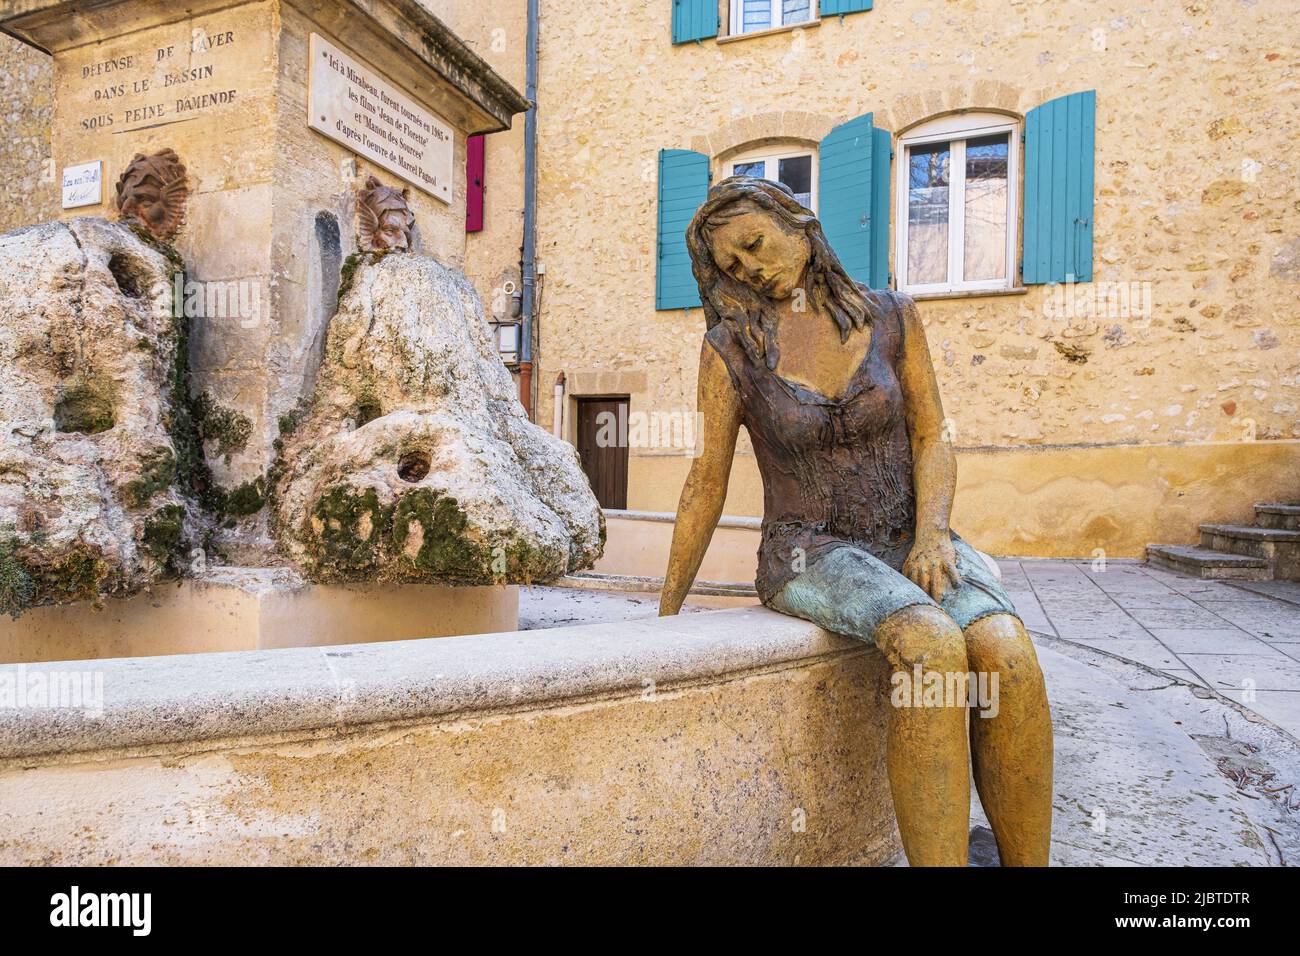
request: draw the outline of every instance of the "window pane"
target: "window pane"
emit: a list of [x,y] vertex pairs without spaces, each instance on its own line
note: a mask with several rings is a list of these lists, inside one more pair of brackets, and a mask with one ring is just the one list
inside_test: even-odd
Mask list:
[[782,0],[782,25],[788,25],[808,21],[811,17],[811,0]]
[[758,161],[735,163],[732,168],[732,175],[737,176],[746,176],[758,178],[766,178],[766,160],[756,160]]
[[812,164],[810,155],[782,159],[778,160],[778,180],[792,190],[797,201],[807,208],[811,208],[812,182]]
[[748,32],[772,28],[771,18],[772,8],[771,0],[742,0],[742,32]]
[[964,261],[964,278],[970,281],[1006,278],[1006,260],[1008,200],[1008,163],[1009,133],[966,141],[966,161]]
[[907,281],[909,285],[943,283],[947,281],[949,220],[949,173],[950,151],[948,142],[913,146],[908,151],[908,198]]

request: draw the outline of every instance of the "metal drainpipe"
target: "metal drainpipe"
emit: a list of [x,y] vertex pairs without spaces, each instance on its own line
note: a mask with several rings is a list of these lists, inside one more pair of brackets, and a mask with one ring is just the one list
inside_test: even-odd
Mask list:
[[529,418],[533,419],[532,396],[533,349],[533,316],[535,281],[536,163],[537,139],[536,120],[537,106],[538,36],[539,0],[527,0],[526,83],[525,97],[531,103],[525,117],[524,215],[521,272],[521,310],[522,316],[520,366],[520,400]]

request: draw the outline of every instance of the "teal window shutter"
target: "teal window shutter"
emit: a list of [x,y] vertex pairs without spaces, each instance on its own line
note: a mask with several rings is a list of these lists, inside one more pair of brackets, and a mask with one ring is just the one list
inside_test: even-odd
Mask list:
[[819,217],[828,240],[850,277],[873,288],[884,288],[888,282],[888,251],[891,137],[888,131],[875,129],[871,114],[865,114],[836,127],[821,141],[819,157]]
[[672,0],[672,43],[679,44],[717,36],[719,24],[717,0]]
[[1095,90],[1060,97],[1036,107],[1026,115],[1024,140],[1025,144],[1024,229],[1022,273],[1025,284],[1092,280],[1095,128]]
[[872,9],[872,0],[821,0],[819,10],[822,17],[866,11]]
[[871,242],[870,274],[866,284],[873,289],[887,288],[889,284],[889,242],[891,179],[892,135],[888,130],[873,127],[872,156],[872,200],[870,226]]
[[704,154],[688,150],[665,150],[659,153],[656,289],[656,310],[697,307],[701,305],[697,284],[693,275],[685,238],[686,229],[698,208],[705,201],[709,186],[709,160]]

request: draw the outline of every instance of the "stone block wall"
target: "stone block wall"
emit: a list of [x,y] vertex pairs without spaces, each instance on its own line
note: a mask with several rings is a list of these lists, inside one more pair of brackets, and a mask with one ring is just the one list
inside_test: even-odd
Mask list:
[[53,63],[49,57],[7,36],[0,35],[0,99],[5,135],[0,138],[0,175],[4,178],[6,195],[0,207],[0,232],[52,218],[58,214],[58,198],[53,165],[49,163],[51,125],[53,109]]

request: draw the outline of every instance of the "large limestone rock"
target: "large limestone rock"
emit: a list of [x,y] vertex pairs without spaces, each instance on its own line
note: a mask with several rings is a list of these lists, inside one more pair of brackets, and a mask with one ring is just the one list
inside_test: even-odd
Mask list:
[[182,330],[172,316],[172,262],[125,227],[101,219],[83,218],[64,223],[51,222],[0,235],[0,611],[16,614],[26,607],[135,591],[180,566],[191,508],[176,486],[178,452],[169,428],[177,423],[172,402],[184,399],[177,359]]
[[511,378],[496,355],[477,294],[465,276],[423,256],[395,253],[357,261],[329,331],[314,403],[297,422],[282,422],[281,474],[275,484],[275,513],[281,545],[309,576],[319,581],[375,580],[525,583],[545,580],[591,566],[601,553],[604,536],[603,517],[572,447],[527,421]]

